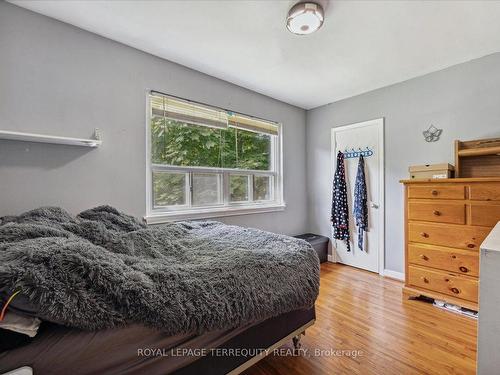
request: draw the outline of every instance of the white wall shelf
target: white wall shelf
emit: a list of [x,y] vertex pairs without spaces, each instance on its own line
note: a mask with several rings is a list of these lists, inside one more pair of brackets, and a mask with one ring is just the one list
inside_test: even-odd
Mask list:
[[75,138],[56,136],[39,134],[9,131],[0,130],[0,139],[7,140],[30,142],[44,143],[66,145],[77,146],[90,147],[94,148],[99,146],[102,144],[102,140],[100,138],[99,130],[96,128],[94,132],[94,138],[88,139]]

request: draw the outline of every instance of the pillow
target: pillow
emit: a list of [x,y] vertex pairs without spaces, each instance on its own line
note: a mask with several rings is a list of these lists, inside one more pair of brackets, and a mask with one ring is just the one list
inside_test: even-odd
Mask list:
[[[40,309],[37,305],[33,303],[23,294],[19,292],[15,297],[11,299],[8,306],[8,310],[19,315],[35,317],[38,315]],[[4,303],[13,295],[5,288],[0,288],[0,303]]]
[[33,337],[37,334],[41,321],[40,319],[33,317],[28,317],[19,315],[12,312],[8,311],[0,322],[0,328],[4,330],[8,330],[29,336],[29,337]]
[[41,321],[37,317],[19,315],[12,311],[12,307],[10,304],[19,293],[16,293],[4,300],[6,300],[0,314],[0,352],[7,350],[11,350],[30,343],[33,337],[37,334]]

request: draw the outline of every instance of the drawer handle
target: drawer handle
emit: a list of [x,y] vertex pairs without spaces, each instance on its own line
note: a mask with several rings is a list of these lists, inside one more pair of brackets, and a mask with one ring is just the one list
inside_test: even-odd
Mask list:
[[438,195],[438,191],[436,190],[432,190],[431,193],[433,196],[437,196]]
[[450,289],[454,294],[459,294],[460,292],[460,290],[458,288],[454,287]]
[[423,231],[420,235],[425,238],[428,238],[430,236],[426,233],[424,232]]
[[469,248],[475,248],[475,244],[470,243],[466,246]]
[[429,283],[429,281],[426,277],[422,277],[422,279],[424,282],[425,283]]
[[422,254],[420,256],[421,259],[427,261],[429,259],[426,255]]
[[435,216],[440,216],[441,214],[441,212],[437,210],[434,210],[433,213]]
[[460,267],[459,268],[460,271],[465,273],[469,271],[467,267],[462,266]]

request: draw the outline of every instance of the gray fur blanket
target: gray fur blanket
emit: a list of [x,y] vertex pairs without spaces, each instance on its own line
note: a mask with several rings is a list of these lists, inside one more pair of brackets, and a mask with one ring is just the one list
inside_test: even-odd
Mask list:
[[134,322],[157,328],[171,334],[226,329],[268,318],[297,309],[312,307],[317,296],[319,285],[319,264],[317,255],[310,245],[301,240],[257,230],[226,225],[215,221],[185,222],[147,227],[141,223],[109,206],[102,206],[80,213],[76,218],[59,208],[49,207],[37,209],[15,217],[0,218],[0,288],[7,295],[20,290],[20,295],[37,307],[37,315],[42,319],[81,329],[95,330],[119,326]]

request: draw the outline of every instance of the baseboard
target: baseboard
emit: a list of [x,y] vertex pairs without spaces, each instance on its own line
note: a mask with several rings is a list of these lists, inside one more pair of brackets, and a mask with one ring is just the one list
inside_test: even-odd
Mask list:
[[384,269],[382,276],[398,280],[403,281],[405,280],[405,276],[404,273],[390,270],[388,269]]
[[[385,277],[395,279],[400,281],[404,281],[405,277],[404,273],[390,270],[385,268],[381,274],[381,275]],[[328,254],[327,258],[328,262],[336,263],[334,256],[330,254]]]

